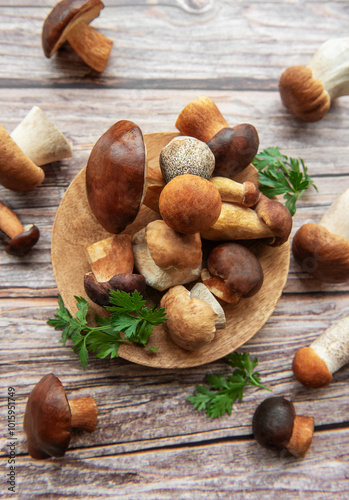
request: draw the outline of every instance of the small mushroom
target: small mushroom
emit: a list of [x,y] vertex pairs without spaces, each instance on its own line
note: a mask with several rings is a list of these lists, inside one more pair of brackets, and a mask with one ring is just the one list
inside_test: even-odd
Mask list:
[[310,346],[300,348],[295,355],[292,366],[294,374],[298,381],[304,385],[311,388],[317,388],[324,387],[330,384],[332,380],[332,374],[339,370],[340,368],[349,363],[349,315],[339,320],[324,331]]
[[199,298],[195,295],[200,293],[197,289],[192,293],[187,290],[184,286],[179,285],[172,288],[163,296],[160,302],[160,306],[165,308],[167,320],[163,326],[173,342],[186,350],[192,351],[212,342],[215,336],[217,324],[222,325],[220,318],[224,312],[219,304],[214,298],[208,298],[209,290],[205,294],[206,298]]
[[84,62],[93,69],[99,72],[103,71],[107,64],[113,43],[113,41],[92,28],[89,24],[92,20],[99,16],[100,11],[105,7],[101,0],[62,0],[55,5],[46,18],[43,25],[42,34],[42,45],[45,56],[49,58],[58,50],[65,41],[67,41]]
[[327,113],[333,100],[341,96],[349,94],[349,38],[339,38],[326,41],[320,46],[306,66],[302,65],[294,66],[288,68],[282,73],[279,83],[279,89],[282,102],[291,114],[300,120],[307,122],[314,122],[322,119]]
[[263,401],[257,408],[253,416],[252,426],[254,437],[261,446],[268,449],[277,450],[287,450],[293,455],[298,458],[303,458],[306,454],[312,442],[314,430],[314,418],[306,416],[297,416],[293,403],[282,397],[271,397]]
[[330,283],[340,283],[349,281],[349,189],[346,189],[334,202],[324,215],[318,224],[312,223],[305,224],[298,229],[293,238],[292,247],[293,254],[296,260],[303,270],[315,278],[323,282]]
[[176,126],[181,134],[194,137],[206,143],[212,151],[215,157],[215,166],[214,175],[219,176],[232,178],[247,167],[252,161],[257,153],[259,145],[259,139],[257,131],[253,125],[247,123],[239,124],[231,128],[214,102],[209,97],[203,96],[197,98],[186,106],[179,115],[176,122]]
[[171,140],[162,150],[160,154],[160,168],[166,184],[175,177],[186,173],[196,175],[209,180],[215,168],[215,158],[209,147],[203,142],[193,137],[183,136],[178,136]]
[[201,277],[202,281],[212,293],[222,300],[232,304],[237,304],[242,298],[250,297],[256,294],[260,289],[263,283],[263,271],[259,261],[255,255],[249,250],[240,244],[230,242],[219,245],[213,249],[209,255],[207,263],[207,267],[202,270]]
[[34,106],[18,126],[12,132],[11,137],[29,159],[39,167],[48,163],[59,161],[72,156],[72,151],[68,142],[62,133],[58,128],[38,106]]
[[45,459],[51,457],[63,457],[70,443],[72,429],[80,429],[90,433],[95,430],[97,423],[97,416],[98,410],[94,398],[89,396],[68,401],[62,384],[56,376],[52,373],[43,377],[37,384],[31,392],[27,401],[24,419],[24,430],[27,436],[29,454],[36,459]]
[[216,176],[209,178],[210,182],[216,186],[220,194],[221,198],[223,202],[237,203],[248,207],[252,207],[257,204],[260,198],[261,194],[256,184],[252,181],[247,181],[240,183],[226,177],[221,177]]
[[99,139],[94,146],[89,157],[86,169],[86,187],[88,201],[93,214],[106,231],[113,233],[121,233],[136,217],[143,200],[147,169],[146,149],[142,132],[136,124],[127,120],[121,120],[109,128]]
[[112,277],[109,281],[103,282],[98,282],[93,272],[85,273],[84,280],[84,288],[89,298],[94,302],[102,307],[111,306],[110,297],[110,290],[118,291],[123,291],[127,293],[132,293],[137,290],[139,293],[143,293],[146,288],[145,278],[141,274],[127,273],[120,273]]
[[159,201],[159,207],[160,213],[165,222],[173,229],[178,232],[186,234],[192,234],[203,231],[213,225],[217,220],[220,214],[222,205],[220,195],[218,190],[212,183],[205,179],[191,174],[183,174],[172,179],[164,188],[161,193]]
[[34,225],[23,226],[15,213],[2,203],[0,201],[0,229],[11,239],[6,243],[5,251],[9,254],[17,256],[22,256],[29,252],[39,239],[40,235],[39,229]]
[[182,234],[174,231],[162,220],[157,220],[150,223],[144,228],[135,234],[132,239],[136,270],[144,276],[147,284],[152,287],[161,291],[176,285],[188,283],[197,280],[200,276],[202,265],[202,251],[200,234]]
[[22,192],[32,190],[43,182],[45,175],[43,169],[34,164],[23,152],[7,132],[0,124],[0,183],[6,188],[15,191]]

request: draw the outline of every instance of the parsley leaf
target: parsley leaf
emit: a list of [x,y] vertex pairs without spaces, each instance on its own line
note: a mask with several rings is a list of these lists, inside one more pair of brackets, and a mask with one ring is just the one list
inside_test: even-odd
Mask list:
[[252,163],[258,169],[258,177],[260,190],[268,197],[271,197],[283,194],[286,206],[293,216],[296,211],[296,204],[299,199],[307,188],[311,185],[317,190],[316,186],[308,174],[308,171],[302,159],[290,158],[280,153],[279,147],[269,147],[256,155]]
[[271,390],[260,383],[260,374],[254,371],[258,363],[257,359],[251,361],[248,353],[241,354],[234,352],[226,356],[226,361],[231,367],[235,369],[231,375],[227,377],[212,374],[207,376],[207,380],[210,387],[196,385],[196,390],[195,394],[187,398],[197,411],[206,410],[206,416],[214,419],[227,413],[231,415],[233,405],[237,399],[241,401],[243,397],[243,392],[245,387],[251,385],[267,390],[271,392]]
[[148,309],[142,296],[137,290],[131,294],[121,291],[110,291],[110,296],[111,306],[105,308],[112,312],[109,318],[96,317],[97,327],[88,327],[87,317],[89,302],[82,297],[75,297],[77,304],[77,310],[74,317],[67,310],[60,294],[58,298],[58,308],[53,318],[48,320],[47,324],[62,332],[61,342],[64,346],[69,338],[73,341],[73,351],[78,353],[82,367],[86,368],[89,357],[89,352],[95,352],[97,358],[118,357],[118,350],[121,343],[135,343],[140,344],[154,352],[159,349],[155,347],[148,347],[147,343],[153,331],[153,327],[166,321],[166,315],[164,307],[157,309],[155,305]]

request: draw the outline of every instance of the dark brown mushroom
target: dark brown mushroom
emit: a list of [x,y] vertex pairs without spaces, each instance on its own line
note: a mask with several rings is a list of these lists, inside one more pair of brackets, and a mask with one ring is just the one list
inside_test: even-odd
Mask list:
[[117,290],[123,291],[128,293],[132,293],[137,290],[138,292],[143,293],[146,287],[146,282],[144,277],[139,274],[125,273],[116,275],[106,282],[98,282],[93,272],[85,273],[84,280],[84,287],[87,294],[90,299],[97,304],[104,307],[111,305],[110,298],[110,290],[118,291]]
[[71,432],[73,428],[80,429],[90,433],[94,431],[97,424],[97,406],[93,397],[87,397],[75,399],[68,402],[64,389],[60,381],[55,375],[51,373],[45,376],[39,381],[30,394],[27,402],[24,419],[24,429],[27,436],[29,454],[36,459],[43,459],[51,457],[63,457],[69,445],[71,437]]
[[292,229],[293,223],[292,215],[291,214],[285,205],[277,200],[268,198],[262,193],[258,201],[254,208],[254,209],[260,219],[266,224],[273,234],[273,238],[268,241],[269,246],[280,246],[288,240]]
[[42,45],[45,56],[49,58],[58,50],[65,41],[68,41],[74,50],[84,61],[88,65],[100,73],[105,69],[113,43],[114,42],[89,26],[89,23],[98,16],[104,5],[101,0],[62,0],[53,8],[45,19],[42,31]]
[[39,229],[34,225],[23,226],[16,215],[6,206],[0,202],[0,229],[11,239],[6,243],[5,251],[9,254],[16,256],[22,256],[29,252],[39,239],[40,235]]
[[263,401],[256,409],[253,417],[252,426],[254,436],[258,443],[265,448],[275,450],[281,450],[286,449],[292,454],[297,457],[304,457],[306,454],[311,444],[314,431],[314,418],[305,416],[297,416],[295,410],[294,405],[289,401],[282,397],[271,397]]
[[204,142],[209,146],[215,157],[215,165],[214,176],[219,176],[232,178],[247,167],[254,158],[257,153],[259,145],[259,139],[257,131],[253,125],[247,123],[239,124],[231,128],[214,102],[206,96],[202,96],[197,98],[186,106],[179,115],[176,122],[177,129],[184,135],[194,137]]

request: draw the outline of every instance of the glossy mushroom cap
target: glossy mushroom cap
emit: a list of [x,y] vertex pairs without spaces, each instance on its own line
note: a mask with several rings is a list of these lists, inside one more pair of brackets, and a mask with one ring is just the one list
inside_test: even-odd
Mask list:
[[287,207],[277,200],[268,198],[262,193],[258,202],[254,207],[254,209],[260,219],[266,224],[273,234],[273,238],[267,243],[271,246],[279,246],[285,243],[289,239],[293,224],[293,219]]
[[122,120],[110,127],[99,139],[92,150],[86,168],[86,188],[89,205],[98,222],[110,233],[120,233],[134,220],[137,215],[142,202],[146,173],[146,149],[142,133],[139,127],[131,121]]
[[21,233],[17,235],[8,242],[4,250],[9,254],[16,256],[22,256],[29,252],[39,239],[40,235],[40,232],[36,225],[31,225],[28,229]]
[[93,272],[85,273],[84,280],[84,287],[87,294],[90,299],[97,304],[104,307],[111,305],[110,298],[110,290],[118,291],[117,290],[123,291],[128,293],[132,293],[136,290],[141,293],[145,292],[146,284],[145,279],[141,274],[123,273],[115,275],[108,282],[98,282]]
[[250,297],[256,294],[260,289],[263,283],[263,271],[259,261],[255,255],[249,250],[243,246],[236,243],[230,242],[219,245],[212,250],[207,261],[207,269],[203,269],[201,276],[203,282],[213,294],[228,303],[236,304],[244,297]]

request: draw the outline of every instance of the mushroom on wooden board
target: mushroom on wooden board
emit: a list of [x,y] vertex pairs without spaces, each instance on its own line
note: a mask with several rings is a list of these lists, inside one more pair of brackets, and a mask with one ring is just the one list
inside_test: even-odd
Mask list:
[[349,315],[336,322],[324,331],[310,346],[300,348],[294,357],[292,366],[294,374],[298,381],[304,385],[311,388],[317,388],[324,387],[330,384],[332,380],[332,374],[339,370],[340,368],[349,363]]
[[42,45],[45,56],[49,58],[58,50],[66,40],[86,64],[96,71],[101,72],[106,68],[113,42],[113,41],[91,27],[89,23],[98,16],[104,5],[101,0],[62,0],[55,5],[46,18],[43,25],[42,34]]
[[10,239],[6,244],[5,251],[9,254],[17,256],[22,256],[29,252],[39,239],[40,235],[39,229],[34,225],[23,226],[15,213],[7,206],[0,202],[0,230],[4,232]]
[[329,40],[322,44],[315,53],[310,61],[306,66],[302,65],[294,66],[288,68],[282,73],[279,83],[279,89],[282,101],[285,107],[297,118],[306,122],[314,122],[323,118],[327,113],[333,100],[341,96],[349,94],[349,38],[339,38]]
[[216,105],[209,97],[202,96],[195,99],[184,108],[179,115],[176,121],[176,127],[183,135],[192,136],[206,143],[212,151],[215,157],[215,166],[214,175],[232,178],[247,167],[254,158],[257,153],[259,145],[259,139],[257,131],[253,125],[245,123],[230,127],[228,123],[225,119]]
[[303,270],[315,278],[323,282],[332,283],[342,283],[349,280],[349,187],[337,198],[320,220],[319,224],[311,223],[305,224],[298,229],[294,236],[292,244],[292,250],[296,260]]
[[252,427],[254,436],[258,443],[265,448],[275,450],[287,450],[293,455],[298,458],[303,458],[306,454],[312,442],[314,430],[314,418],[306,416],[297,416],[293,403],[282,397],[271,397],[263,401],[257,408],[253,416]]
[[253,181],[247,181],[240,183],[231,179],[224,177],[214,176],[209,179],[210,182],[216,186],[220,194],[222,201],[225,202],[236,203],[244,206],[251,207],[255,206],[258,202],[261,196],[261,192],[257,186]]
[[70,443],[72,429],[80,429],[90,433],[95,430],[97,423],[97,416],[98,410],[94,398],[90,396],[71,400],[68,402],[62,383],[55,375],[51,373],[43,377],[37,384],[31,392],[27,401],[24,419],[24,430],[27,436],[29,454],[36,459],[45,459],[51,457],[63,457]]

